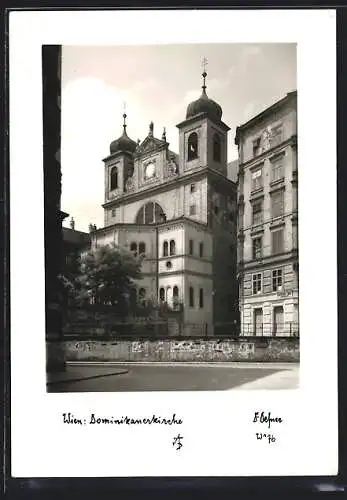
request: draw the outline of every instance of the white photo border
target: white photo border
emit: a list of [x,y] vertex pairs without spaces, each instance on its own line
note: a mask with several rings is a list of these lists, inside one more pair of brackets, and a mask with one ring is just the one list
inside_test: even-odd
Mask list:
[[[11,407],[12,477],[235,476],[313,476],[338,474],[337,361],[336,159],[336,15],[334,10],[182,10],[142,11],[12,11],[9,16],[10,130],[10,223],[11,337]],[[42,126],[42,44],[89,45],[196,43],[298,43],[298,125],[300,280],[300,389],[295,391],[135,393],[46,394],[43,183]],[[110,414],[140,416],[156,414],[163,416],[175,413],[185,421],[179,430],[186,444],[179,455],[171,445],[174,430],[165,426],[153,427],[63,426],[61,416],[64,411],[86,415],[92,412],[106,416]],[[253,436],[252,417],[261,408],[285,419],[277,446],[260,446]]]

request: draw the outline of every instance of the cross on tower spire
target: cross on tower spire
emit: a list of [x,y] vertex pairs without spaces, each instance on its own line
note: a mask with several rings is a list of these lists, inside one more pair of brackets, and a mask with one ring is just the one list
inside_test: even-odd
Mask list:
[[202,60],[202,64],[203,72],[202,74],[203,78],[203,83],[202,90],[203,88],[203,93],[206,93],[206,75],[207,77],[206,67],[208,63],[208,61],[206,57],[205,56]]
[[126,131],[126,117],[127,119],[126,110],[126,104],[127,103],[123,102],[123,124],[124,134]]

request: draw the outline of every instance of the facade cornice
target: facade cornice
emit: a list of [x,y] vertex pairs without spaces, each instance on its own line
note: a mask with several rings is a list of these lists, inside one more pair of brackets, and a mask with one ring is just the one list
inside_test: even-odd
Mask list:
[[239,145],[242,134],[244,131],[253,126],[275,112],[284,107],[292,100],[297,98],[297,90],[287,93],[288,94],[272,105],[267,108],[257,115],[253,117],[247,122],[242,125],[238,126],[236,130],[235,140],[235,144]]
[[185,217],[179,217],[165,222],[153,224],[146,224],[124,223],[117,223],[100,228],[93,231],[88,234],[93,235],[98,235],[106,233],[111,230],[124,229],[130,229],[145,230],[149,232],[163,232],[166,230],[172,230],[172,226],[176,226],[179,225],[183,227],[187,225],[193,226],[202,231],[212,233],[212,231],[207,225],[189,218]]
[[216,121],[212,120],[209,118],[207,113],[200,113],[187,119],[183,121],[176,125],[176,127],[180,129],[187,125],[189,125],[195,122],[204,120],[208,120],[215,125],[227,132],[232,129],[222,121]]
[[292,251],[276,255],[273,255],[256,260],[239,262],[238,265],[238,272],[246,272],[250,270],[264,269],[269,266],[276,265],[287,262],[292,262],[290,261],[297,262],[298,260],[298,251],[294,249]]
[[289,145],[292,146],[295,142],[296,144],[297,136],[296,134],[277,145],[265,151],[260,155],[253,157],[245,162],[241,163],[239,166],[239,171],[249,167],[252,168],[257,166],[266,160],[265,159],[273,157],[281,153],[281,149]]
[[169,190],[172,188],[176,187],[199,180],[207,176],[211,179],[213,179],[223,183],[227,186],[231,187],[236,191],[237,187],[236,183],[214,170],[208,167],[204,167],[191,173],[187,173],[183,175],[177,176],[173,179],[161,184],[154,185],[140,191],[129,193],[130,194],[121,195],[115,199],[108,201],[102,205],[102,208],[112,208],[144,199]]

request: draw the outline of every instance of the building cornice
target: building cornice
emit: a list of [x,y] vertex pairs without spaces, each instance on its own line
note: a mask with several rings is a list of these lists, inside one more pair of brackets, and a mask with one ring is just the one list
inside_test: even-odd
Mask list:
[[190,173],[186,173],[164,183],[150,186],[140,191],[134,192],[128,194],[122,195],[115,199],[108,201],[102,205],[102,208],[113,208],[144,199],[169,190],[169,189],[193,182],[201,179],[207,176],[211,179],[213,179],[223,183],[227,186],[232,187],[235,191],[237,188],[236,183],[226,177],[217,171],[208,167],[203,167],[203,168]]
[[243,172],[244,169],[249,167],[253,168],[261,164],[264,160],[268,158],[273,157],[281,153],[281,149],[289,145],[292,146],[296,143],[297,139],[297,135],[295,134],[289,138],[277,145],[265,151],[260,155],[253,157],[245,162],[241,163],[239,166],[239,172]]
[[274,113],[279,109],[283,108],[285,106],[292,100],[297,98],[297,90],[290,92],[284,97],[272,105],[267,108],[257,115],[253,117],[247,122],[241,125],[236,128],[235,144],[239,146],[241,136],[244,131],[261,121],[265,118]]
[[227,132],[232,129],[222,121],[215,121],[210,119],[212,118],[209,118],[207,113],[200,113],[187,119],[183,121],[176,125],[176,127],[180,129],[197,121],[201,121],[205,119],[208,120],[215,125]]
[[154,232],[158,231],[159,232],[171,229],[171,226],[179,224],[193,226],[205,232],[213,233],[212,231],[207,225],[186,217],[182,216],[165,222],[153,224],[147,224],[125,223],[117,223],[100,228],[90,233],[92,235],[98,235],[106,233],[111,230],[124,229],[134,229],[141,230],[146,229],[147,231]]
[[287,262],[292,262],[290,261],[297,262],[298,260],[298,251],[294,249],[292,251],[276,255],[272,255],[261,259],[238,263],[238,272],[246,272],[250,270],[264,269],[266,267],[274,265],[275,266]]

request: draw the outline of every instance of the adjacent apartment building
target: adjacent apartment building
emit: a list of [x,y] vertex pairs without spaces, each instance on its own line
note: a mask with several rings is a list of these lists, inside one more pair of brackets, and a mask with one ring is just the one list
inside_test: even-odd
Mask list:
[[241,126],[237,127],[235,140],[239,153],[238,188],[238,268],[241,335],[293,336],[299,334],[299,326],[298,225],[297,135],[297,91],[289,93],[283,98]]

